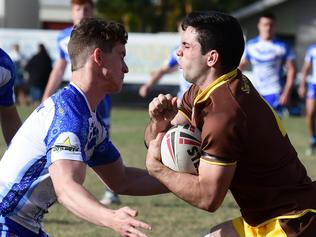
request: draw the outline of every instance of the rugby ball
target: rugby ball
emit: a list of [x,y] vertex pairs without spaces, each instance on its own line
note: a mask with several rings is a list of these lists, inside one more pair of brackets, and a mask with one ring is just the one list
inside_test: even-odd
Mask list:
[[201,153],[201,135],[200,131],[196,128],[190,125],[176,125],[178,126],[171,127],[164,136],[162,140],[161,147],[161,155],[162,163],[166,166],[175,171],[197,174]]

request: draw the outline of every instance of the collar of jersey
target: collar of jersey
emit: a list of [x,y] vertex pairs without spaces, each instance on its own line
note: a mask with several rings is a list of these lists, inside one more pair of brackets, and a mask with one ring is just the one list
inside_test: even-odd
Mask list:
[[212,92],[217,88],[228,81],[237,76],[239,70],[235,69],[234,70],[227,73],[218,78],[214,81],[206,88],[198,93],[197,97],[195,98],[194,103],[195,104],[201,103],[207,100]]
[[75,83],[71,82],[68,84],[70,85],[76,89],[83,97],[89,110],[91,113],[96,113],[94,112],[93,112],[87,99],[84,93]]

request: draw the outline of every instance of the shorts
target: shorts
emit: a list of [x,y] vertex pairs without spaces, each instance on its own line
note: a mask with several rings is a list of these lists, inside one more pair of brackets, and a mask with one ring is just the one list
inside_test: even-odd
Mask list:
[[312,99],[316,100],[316,84],[312,83],[308,83],[307,90],[306,98],[308,99]]
[[247,224],[243,218],[239,217],[231,221],[236,231],[240,237],[263,237],[267,236],[272,237],[316,237],[316,213],[308,210],[299,215],[286,216],[274,218],[254,227]]
[[40,232],[38,233],[33,232],[21,225],[13,221],[8,218],[4,218],[5,222],[6,223],[0,223],[0,237],[49,237],[48,233],[47,235],[43,230],[38,231]]
[[268,103],[277,113],[281,118],[283,114],[283,112],[284,107],[283,106],[279,104],[280,94],[269,94],[271,95],[266,95],[262,96]]

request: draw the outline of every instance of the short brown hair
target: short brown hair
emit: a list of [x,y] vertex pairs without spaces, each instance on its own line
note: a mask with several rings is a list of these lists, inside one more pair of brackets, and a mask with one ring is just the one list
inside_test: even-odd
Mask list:
[[76,4],[80,5],[84,5],[84,4],[88,3],[93,7],[94,4],[92,0],[71,0],[71,5]]
[[71,62],[72,68],[72,72],[84,66],[85,63],[88,56],[95,48],[99,48],[106,52],[111,52],[113,47],[116,43],[120,43],[124,45],[127,43],[128,35],[123,25],[119,23],[113,22],[108,22],[102,19],[93,17],[91,18],[85,18],[81,20],[79,24],[75,25],[71,34],[70,40],[68,44],[68,50]]

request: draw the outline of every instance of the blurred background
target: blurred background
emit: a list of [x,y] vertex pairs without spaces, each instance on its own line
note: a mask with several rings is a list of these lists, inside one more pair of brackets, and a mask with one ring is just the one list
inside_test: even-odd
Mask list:
[[[178,77],[177,73],[165,75],[147,98],[141,98],[138,94],[139,86],[148,80],[151,72],[161,66],[168,56],[170,52],[179,42],[177,31],[178,22],[188,13],[194,10],[217,10],[231,13],[239,20],[243,28],[246,40],[257,35],[257,24],[259,16],[266,11],[274,13],[277,18],[277,33],[279,37],[289,43],[296,53],[296,61],[298,68],[301,68],[307,46],[316,41],[316,15],[313,10],[316,6],[316,2],[311,0],[263,0],[259,1],[251,0],[242,0],[238,1],[228,0],[180,0],[95,0],[95,6],[96,15],[105,19],[118,21],[124,24],[129,32],[129,40],[126,46],[127,50],[126,60],[130,72],[126,75],[122,95],[113,96],[113,100],[117,104],[124,104],[128,102],[132,105],[146,105],[156,94],[170,92],[176,95],[178,88]],[[57,56],[56,38],[61,29],[72,25],[70,6],[70,1],[60,0],[0,0],[0,47],[10,53],[14,44],[18,44],[21,53],[26,60],[36,53],[39,42],[45,45],[53,63]]]

